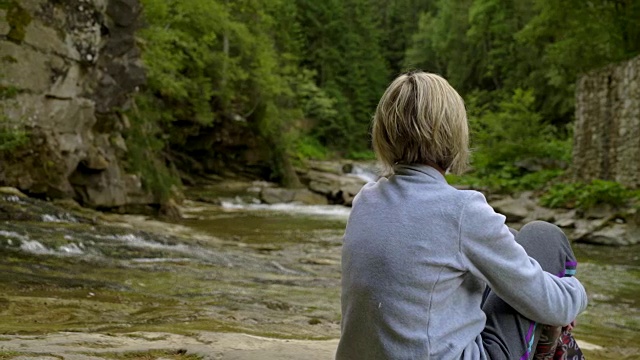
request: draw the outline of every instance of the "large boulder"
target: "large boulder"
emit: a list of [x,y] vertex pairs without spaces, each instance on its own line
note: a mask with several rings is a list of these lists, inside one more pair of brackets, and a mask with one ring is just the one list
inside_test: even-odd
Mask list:
[[506,221],[510,223],[516,223],[518,222],[527,223],[535,220],[550,221],[554,220],[555,213],[549,209],[539,206],[533,198],[533,194],[530,192],[524,192],[515,197],[516,198],[509,196],[490,202],[495,211],[506,216]]
[[368,163],[364,164],[356,164],[348,162],[318,161],[313,161],[308,163],[308,167],[297,169],[298,176],[303,184],[314,193],[320,194],[326,197],[331,204],[340,204],[350,206],[356,194],[359,192],[363,185],[370,181],[374,181],[378,178],[371,169],[373,165]]
[[84,205],[102,208],[123,206],[128,204],[156,202],[154,198],[144,191],[138,177],[125,171],[123,165],[127,150],[121,132],[129,125],[120,112],[128,106],[131,95],[146,80],[134,36],[141,8],[138,0],[38,0],[20,1],[14,0],[6,3],[0,13],[0,88],[10,95],[0,98],[0,131],[9,132],[25,131],[29,139],[14,147],[0,151],[0,185],[12,186],[30,194],[52,198],[74,198]]
[[620,223],[612,223],[603,228],[592,233],[588,234],[580,240],[584,242],[602,245],[612,245],[616,246],[633,245],[640,243],[640,233],[639,233],[626,224]]

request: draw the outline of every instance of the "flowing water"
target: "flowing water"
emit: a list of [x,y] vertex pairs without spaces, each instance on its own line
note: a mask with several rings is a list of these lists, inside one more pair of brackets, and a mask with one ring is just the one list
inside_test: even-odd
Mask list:
[[[0,334],[41,334],[67,331],[117,334],[138,331],[151,331],[187,334],[199,331],[233,332],[292,339],[326,339],[339,337],[340,248],[342,234],[350,209],[337,206],[261,205],[240,197],[231,196],[215,204],[188,201],[183,211],[187,219],[177,224],[168,224],[136,216],[111,216],[105,221],[89,222],[65,213],[51,213],[34,220],[0,222]],[[590,346],[587,359],[640,359],[640,246],[617,248],[575,244],[575,251],[579,261],[578,276],[588,288],[590,308],[577,319],[576,337],[602,349]],[[24,200],[11,199],[17,204]]]

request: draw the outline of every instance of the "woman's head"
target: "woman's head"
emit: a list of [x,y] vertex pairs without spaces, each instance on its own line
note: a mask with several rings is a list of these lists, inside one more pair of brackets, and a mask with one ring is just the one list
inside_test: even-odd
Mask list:
[[374,151],[388,173],[393,173],[393,164],[417,164],[436,165],[443,170],[449,170],[455,173],[460,173],[466,169],[469,155],[468,125],[464,103],[460,96],[445,79],[437,75],[423,72],[410,72],[395,79],[384,93],[377,107],[373,122],[372,133]]

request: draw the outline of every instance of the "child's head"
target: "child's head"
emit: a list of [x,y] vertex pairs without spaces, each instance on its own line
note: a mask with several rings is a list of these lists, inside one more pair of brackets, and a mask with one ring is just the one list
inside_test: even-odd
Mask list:
[[469,155],[468,125],[464,103],[460,96],[445,79],[437,75],[420,71],[404,74],[395,79],[383,94],[375,113],[372,130],[373,146],[377,156],[389,174],[393,173],[393,164],[417,164],[436,165],[442,169],[458,173],[462,172],[466,167]]

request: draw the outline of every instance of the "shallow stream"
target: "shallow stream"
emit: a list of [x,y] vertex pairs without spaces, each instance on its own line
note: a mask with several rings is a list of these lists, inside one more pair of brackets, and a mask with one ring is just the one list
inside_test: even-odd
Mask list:
[[[247,204],[237,198],[230,198],[217,205],[199,202],[187,202],[184,210],[185,220],[173,225],[137,216],[110,215],[100,221],[83,222],[71,215],[45,214],[37,220],[0,222],[0,334],[37,334],[61,331],[114,333],[128,333],[136,331],[156,331],[186,334],[201,331],[239,332],[280,338],[319,339],[339,337],[340,248],[341,237],[349,211],[345,207]],[[589,359],[640,359],[640,247],[613,248],[576,244],[575,249],[579,262],[578,275],[589,291],[590,305],[588,311],[579,317],[575,333],[577,338],[604,348],[586,351]],[[18,205],[22,200],[11,199]]]

